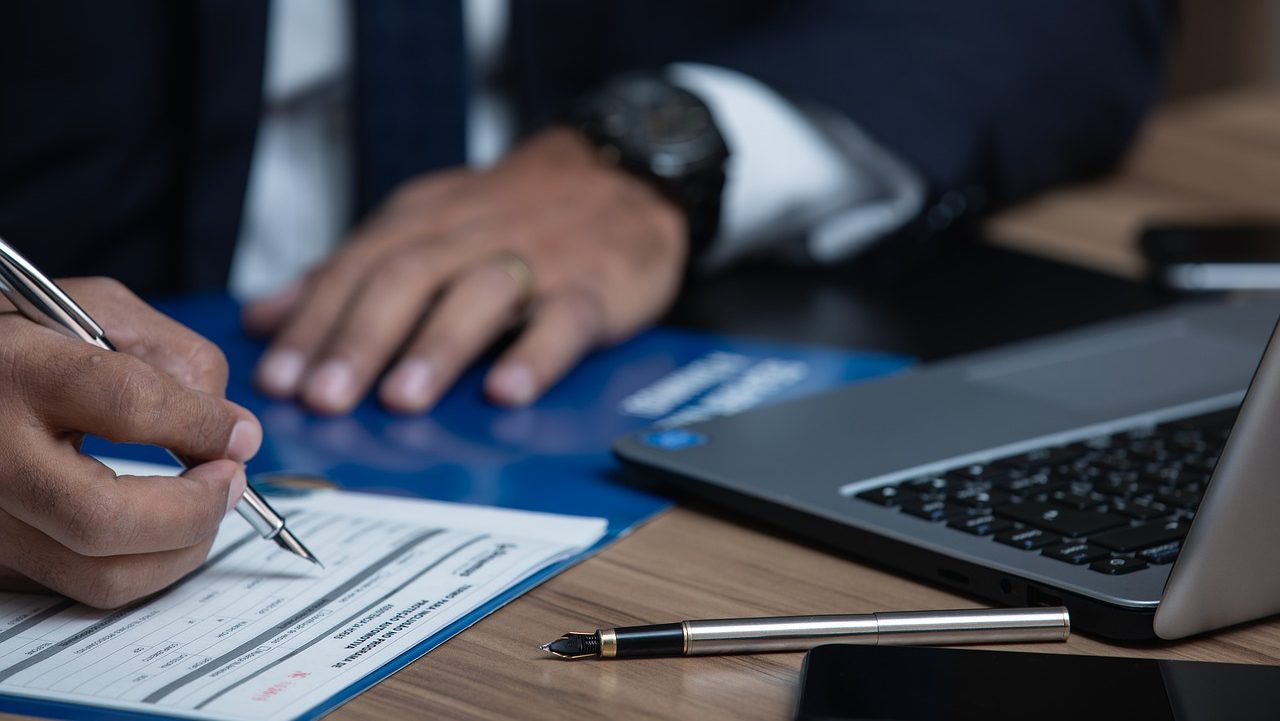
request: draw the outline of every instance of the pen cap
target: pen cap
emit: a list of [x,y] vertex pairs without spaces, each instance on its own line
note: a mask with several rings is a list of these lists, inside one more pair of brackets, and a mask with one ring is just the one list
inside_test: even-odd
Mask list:
[[0,238],[0,290],[25,317],[37,323],[96,345],[107,350],[114,350],[101,327],[53,281],[46,276],[13,247]]
[[947,645],[1063,641],[1069,636],[1070,624],[1068,610],[1063,607],[955,610],[919,612],[890,612],[876,613],[878,645]]

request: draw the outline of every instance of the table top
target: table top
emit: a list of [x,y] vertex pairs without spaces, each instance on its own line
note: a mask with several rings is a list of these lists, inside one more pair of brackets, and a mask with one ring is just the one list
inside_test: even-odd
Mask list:
[[[695,618],[869,612],[880,610],[978,607],[981,603],[844,557],[734,515],[696,504],[681,504],[591,558],[543,584],[334,712],[330,718],[346,721],[383,721],[396,718],[555,719],[585,715],[615,719],[790,719],[796,700],[802,654],[631,660],[620,662],[564,662],[546,657],[537,647],[565,631]],[[1119,173],[1105,179],[1051,193],[992,219],[987,230],[998,244],[1131,278],[1142,274],[1131,240],[1146,220],[1228,217],[1242,214],[1280,218],[1280,92],[1253,91],[1172,107],[1154,117]],[[999,647],[1003,649],[1280,664],[1280,619],[1250,624],[1179,643],[1118,645],[1075,634],[1066,644]],[[818,297],[806,310],[808,319],[837,329],[857,324],[857,307]],[[1094,276],[1095,291],[1109,294],[1112,313],[1151,302],[1131,295],[1132,284],[1110,285]],[[953,341],[934,347],[927,338],[904,338],[903,345],[927,356],[966,350]],[[1088,319],[1063,311],[1059,326]],[[791,319],[802,339],[815,333]],[[980,344],[1013,338],[982,337],[970,340]],[[952,325],[946,317],[932,320],[939,329]],[[682,311],[696,325],[697,307]],[[1013,323],[1012,336],[1024,332]]]
[[[537,647],[564,631],[705,617],[866,612],[889,609],[975,607],[980,603],[828,552],[800,540],[710,508],[685,504],[669,511],[587,561],[544,584],[335,712],[331,718],[369,721],[422,715],[456,718],[560,719],[582,712],[614,718],[789,719],[795,703],[802,654],[789,654],[569,663],[546,658]],[[1054,192],[996,217],[988,228],[998,243],[1126,276],[1139,277],[1142,265],[1131,243],[1137,229],[1151,219],[1200,219],[1243,215],[1280,217],[1280,92],[1253,92],[1219,97],[1171,108],[1153,118],[1122,170],[1107,179]],[[1177,643],[1118,645],[1075,634],[1066,644],[1035,645],[1037,651],[1280,664],[1280,621],[1272,619]],[[1003,646],[1011,650],[1032,650],[1030,646]]]

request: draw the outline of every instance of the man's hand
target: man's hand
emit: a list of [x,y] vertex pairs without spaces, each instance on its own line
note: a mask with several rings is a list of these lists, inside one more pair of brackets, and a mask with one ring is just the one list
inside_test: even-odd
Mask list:
[[[49,589],[100,608],[115,607],[160,590],[195,569],[206,556],[222,518],[244,491],[246,480],[242,463],[256,454],[262,438],[262,428],[248,411],[225,400],[227,365],[217,347],[150,308],[115,281],[101,279],[67,281],[62,286],[100,322],[121,353],[112,353],[37,325],[0,303],[0,466],[0,588],[15,590]],[[78,451],[85,432],[116,441],[160,445],[184,456],[209,460],[176,478],[117,476],[102,464]]]
[[251,330],[277,336],[257,370],[257,383],[267,393],[282,397],[300,396],[309,407],[328,414],[348,412],[369,392],[382,370],[391,366],[378,391],[383,404],[401,412],[420,412],[430,408],[472,362],[511,326],[526,321],[524,331],[488,374],[485,391],[497,403],[516,406],[534,401],[592,348],[627,338],[660,315],[674,299],[687,255],[684,222],[677,208],[643,182],[597,160],[593,149],[574,131],[555,128],[532,138],[491,171],[455,170],[418,178],[401,187],[340,252],[295,287],[248,307],[245,322]]

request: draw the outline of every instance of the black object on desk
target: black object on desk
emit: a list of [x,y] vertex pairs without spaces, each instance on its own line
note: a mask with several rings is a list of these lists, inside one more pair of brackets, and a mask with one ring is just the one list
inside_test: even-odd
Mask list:
[[783,342],[812,343],[905,353],[929,361],[992,347],[1091,323],[1170,305],[1179,297],[1144,284],[972,241],[957,238],[955,244],[891,279],[869,276],[856,267],[796,267],[778,263],[751,263],[717,276],[698,280],[687,288],[663,322],[676,326]]
[[1259,721],[1280,716],[1280,668],[1270,666],[1055,654],[912,647],[880,647],[827,644],[806,654],[796,718],[800,721],[996,721],[1008,720],[1074,721]]

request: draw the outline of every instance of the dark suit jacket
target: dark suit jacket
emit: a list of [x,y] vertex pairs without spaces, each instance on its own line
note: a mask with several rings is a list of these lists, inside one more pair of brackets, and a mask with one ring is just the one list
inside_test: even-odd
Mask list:
[[[921,171],[947,212],[932,215],[935,230],[966,213],[1003,204],[1057,183],[1100,171],[1116,159],[1156,96],[1172,19],[1166,0],[514,0],[509,41],[509,79],[526,129],[552,119],[568,100],[615,73],[685,60],[708,62],[748,73],[794,99],[842,112]],[[266,14],[263,0],[126,0],[104,3],[63,0],[14,0],[0,5],[0,233],[55,275],[108,274],[148,293],[224,285],[237,232],[260,109]]]

